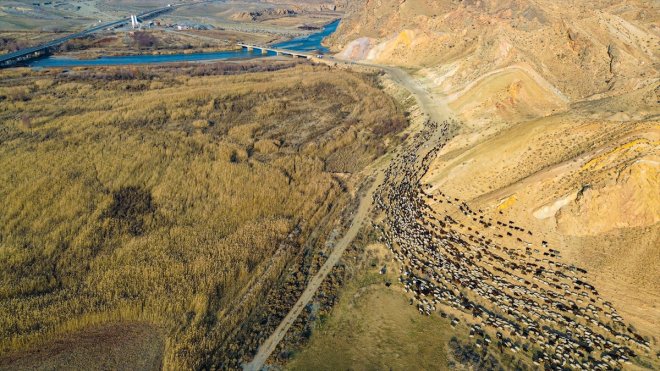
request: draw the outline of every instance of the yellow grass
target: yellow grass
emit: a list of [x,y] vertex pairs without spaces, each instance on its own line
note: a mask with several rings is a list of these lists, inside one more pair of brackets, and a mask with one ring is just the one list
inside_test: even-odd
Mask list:
[[[385,120],[402,116],[395,104],[377,88],[373,77],[303,65],[275,72],[219,76],[216,67],[200,66],[186,69],[152,68],[77,70],[66,75],[55,72],[4,71],[0,77],[0,297],[0,353],[23,349],[36,341],[106,321],[139,320],[162,326],[165,334],[164,367],[171,369],[209,367],[227,364],[222,352],[238,325],[246,320],[260,295],[248,300],[241,299],[256,277],[266,277],[256,292],[268,292],[290,260],[288,254],[272,255],[296,224],[302,228],[302,237],[338,197],[343,197],[341,187],[327,170],[353,172],[374,158],[384,142],[376,133]],[[351,153],[350,159],[336,154]]]

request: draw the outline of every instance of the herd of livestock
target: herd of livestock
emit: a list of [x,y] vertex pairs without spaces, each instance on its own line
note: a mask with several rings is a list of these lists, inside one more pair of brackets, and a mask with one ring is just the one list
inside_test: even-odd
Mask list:
[[[546,241],[536,241],[533,233],[515,225],[513,221],[496,220],[457,199],[438,191],[431,192],[420,183],[432,160],[451,135],[456,122],[446,121],[441,124],[431,122],[411,140],[412,151],[403,151],[386,171],[386,180],[374,196],[375,205],[385,216],[384,221],[375,225],[382,232],[383,240],[401,265],[400,280],[406,291],[412,293],[420,313],[428,315],[437,312],[447,317],[440,305],[455,313],[462,312],[462,316],[452,316],[452,325],[456,325],[463,319],[478,347],[484,351],[495,348],[502,352],[526,352],[535,365],[549,369],[618,369],[635,357],[635,348],[648,351],[650,343],[626,325],[610,303],[602,300],[594,286],[585,281],[586,270],[560,262],[560,251],[552,249]],[[449,208],[453,212],[441,213],[433,208]]]

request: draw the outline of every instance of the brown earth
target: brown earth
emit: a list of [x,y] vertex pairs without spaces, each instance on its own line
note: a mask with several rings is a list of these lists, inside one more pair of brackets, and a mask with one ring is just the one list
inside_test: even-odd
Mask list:
[[25,351],[0,356],[0,370],[40,370],[67,369],[75,365],[83,365],[86,370],[106,370],[110,369],[119,370],[160,370],[164,345],[164,338],[159,329],[148,324],[136,322],[122,322],[89,327],[63,336]]
[[499,0],[477,1],[380,0],[351,2],[337,33],[328,41],[340,58],[408,67],[424,85],[431,99],[447,104],[462,120],[461,133],[439,153],[423,181],[437,191],[465,200],[472,206],[512,220],[525,229],[537,231],[557,249],[566,261],[585,267],[599,291],[619,309],[623,316],[645,335],[654,336],[660,325],[660,203],[658,164],[660,160],[660,109],[658,105],[659,3],[648,1],[539,1]]
[[581,99],[598,94],[627,91],[652,82],[657,76],[658,40],[658,3],[643,1],[584,1],[580,2],[543,0],[532,3],[515,0],[465,1],[459,3],[451,1],[410,0],[406,1],[382,0],[352,2],[338,31],[329,42],[335,48],[356,52],[366,48],[367,60],[425,69],[421,72],[432,80],[433,85],[445,93],[453,93],[497,70],[518,67],[518,71],[529,75],[543,85],[550,84],[556,88],[555,94],[573,99]]

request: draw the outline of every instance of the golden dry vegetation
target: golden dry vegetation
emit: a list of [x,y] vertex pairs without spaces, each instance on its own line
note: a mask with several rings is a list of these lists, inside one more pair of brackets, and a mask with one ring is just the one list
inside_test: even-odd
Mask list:
[[394,101],[378,89],[377,77],[307,65],[263,64],[243,66],[218,64],[175,67],[82,69],[33,72],[19,69],[3,71],[0,80],[0,228],[0,354],[20,352],[46,338],[53,338],[97,323],[139,321],[158,326],[164,334],[164,368],[196,368],[235,365],[221,351],[239,331],[238,324],[247,320],[260,297],[274,287],[292,254],[276,253],[283,241],[299,247],[310,230],[340,198],[347,197],[337,172],[354,174],[386,150],[387,139],[406,121]]

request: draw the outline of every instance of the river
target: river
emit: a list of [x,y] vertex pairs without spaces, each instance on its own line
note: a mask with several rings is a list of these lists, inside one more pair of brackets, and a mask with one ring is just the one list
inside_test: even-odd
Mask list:
[[[242,49],[238,50],[209,53],[175,54],[165,55],[141,55],[119,56],[106,56],[94,59],[80,59],[58,56],[51,56],[31,61],[27,66],[34,67],[65,67],[88,66],[135,65],[133,64],[156,64],[182,62],[189,62],[222,60],[245,59],[267,56],[272,56],[276,54],[271,52],[262,55],[260,50],[255,52]],[[321,45],[322,40],[329,35],[335,32],[340,21],[338,20],[327,25],[319,32],[297,38],[284,42],[272,45],[272,47],[297,51],[314,51],[327,52],[327,49]]]

